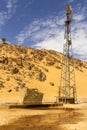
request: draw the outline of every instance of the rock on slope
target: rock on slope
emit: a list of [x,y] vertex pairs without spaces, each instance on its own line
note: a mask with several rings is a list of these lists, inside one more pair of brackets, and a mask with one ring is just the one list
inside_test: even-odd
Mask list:
[[[56,98],[54,97],[58,95],[58,88],[60,81],[61,66],[61,62],[62,54],[52,50],[47,50],[41,49],[43,50],[34,49],[26,47],[15,45],[9,44],[5,43],[7,44],[0,44],[0,99],[4,101],[11,101],[9,100],[15,101],[19,101],[22,95],[21,96],[21,91],[24,87],[33,88],[37,88],[42,92],[44,93],[44,100],[53,100]],[[86,86],[87,82],[87,63],[77,59],[74,59],[75,63],[75,71],[76,75],[77,87],[78,96],[82,97],[82,96],[86,97],[86,95],[87,95],[85,91],[87,88]]]

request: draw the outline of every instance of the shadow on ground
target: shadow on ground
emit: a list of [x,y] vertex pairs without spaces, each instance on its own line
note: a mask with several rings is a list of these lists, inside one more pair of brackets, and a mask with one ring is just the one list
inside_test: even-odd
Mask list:
[[78,112],[78,110],[65,110],[65,112],[63,113],[54,114],[40,115],[29,116],[23,117],[12,123],[7,125],[0,126],[0,130],[62,130],[64,129],[60,126],[63,124],[76,124],[80,121],[83,121],[84,119],[84,115]]

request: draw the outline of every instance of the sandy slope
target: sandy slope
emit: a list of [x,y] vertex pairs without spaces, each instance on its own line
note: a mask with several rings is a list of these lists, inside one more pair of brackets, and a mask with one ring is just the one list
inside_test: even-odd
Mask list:
[[[21,88],[20,86],[24,84],[24,87],[33,88],[38,88],[40,92],[42,92],[44,93],[44,97],[43,101],[55,101],[56,99],[55,95],[56,96],[58,96],[58,88],[60,84],[61,68],[61,60],[62,54],[54,51],[40,50],[33,49],[31,48],[14,45],[8,44],[0,44],[0,87],[0,102],[20,102],[22,96],[21,92]],[[78,59],[74,59],[75,63],[75,71],[76,79],[77,95],[78,99],[79,97],[83,98],[87,97],[87,63],[79,60]],[[38,76],[41,71],[46,77],[47,78],[42,81],[41,82],[38,78],[37,80],[37,74]],[[18,73],[13,71],[15,68],[18,69]],[[3,83],[3,88],[2,86]],[[18,89],[17,91],[15,90]]]

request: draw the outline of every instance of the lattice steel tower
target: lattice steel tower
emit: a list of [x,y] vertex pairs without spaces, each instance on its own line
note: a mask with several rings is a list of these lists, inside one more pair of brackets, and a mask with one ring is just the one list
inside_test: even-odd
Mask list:
[[72,48],[71,33],[70,28],[70,24],[72,21],[72,15],[73,15],[71,6],[69,5],[67,5],[66,8],[66,16],[67,18],[65,22],[65,28],[64,41],[63,50],[62,63],[61,78],[59,89],[59,99],[60,103],[61,101],[65,103],[75,103],[77,99],[76,92],[76,84],[75,79],[74,66],[73,55]]

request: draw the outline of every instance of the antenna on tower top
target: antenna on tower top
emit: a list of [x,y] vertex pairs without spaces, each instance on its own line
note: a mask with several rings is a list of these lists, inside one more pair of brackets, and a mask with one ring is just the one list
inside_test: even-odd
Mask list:
[[67,20],[72,21],[73,17],[73,11],[71,5],[67,4],[69,5],[66,5],[66,12]]
[[66,14],[70,14],[72,12],[72,8],[71,5],[67,4],[69,5],[66,5]]

